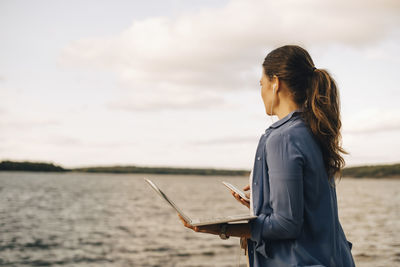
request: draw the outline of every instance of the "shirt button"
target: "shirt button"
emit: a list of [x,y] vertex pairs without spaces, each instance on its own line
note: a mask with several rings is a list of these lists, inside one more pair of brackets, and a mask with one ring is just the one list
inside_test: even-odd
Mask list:
[[260,157],[257,157],[257,160],[260,160]]

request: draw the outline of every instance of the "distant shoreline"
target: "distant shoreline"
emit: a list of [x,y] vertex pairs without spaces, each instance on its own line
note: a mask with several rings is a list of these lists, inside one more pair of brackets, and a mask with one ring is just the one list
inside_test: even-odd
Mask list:
[[163,167],[152,167],[130,166],[122,166],[118,165],[112,166],[97,166],[81,168],[74,168],[68,169],[52,163],[35,162],[23,161],[25,162],[7,161],[2,161],[0,164],[0,171],[22,171],[45,172],[72,172],[95,173],[102,173],[125,174],[133,173],[154,174],[164,174],[187,175],[203,175],[207,176],[212,175],[237,176],[245,176],[250,174],[250,171],[246,170],[233,170],[225,169],[203,168],[185,168]]
[[[248,170],[233,170],[225,169],[203,168],[185,168],[163,167],[151,167],[129,166],[122,166],[118,165],[112,166],[99,166],[80,168],[76,168],[68,169],[52,163],[36,162],[22,161],[24,162],[10,161],[2,161],[0,164],[0,171],[18,171],[41,172],[70,172],[93,173],[131,174],[137,173],[141,174],[163,174],[186,175],[200,175],[209,176],[213,175],[230,176],[248,176],[251,172]],[[353,167],[347,167],[342,170],[342,177],[365,178],[387,178],[400,179],[400,164],[388,164],[386,165],[369,165]]]

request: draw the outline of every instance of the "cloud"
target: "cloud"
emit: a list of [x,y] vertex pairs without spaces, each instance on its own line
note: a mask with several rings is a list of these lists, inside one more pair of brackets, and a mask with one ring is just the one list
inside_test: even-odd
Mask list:
[[229,137],[214,138],[206,140],[190,142],[190,144],[203,146],[204,145],[213,145],[211,146],[220,145],[233,145],[231,144],[238,145],[249,144],[253,145],[258,143],[257,142],[259,138],[259,136],[240,136],[242,137],[234,136],[227,136]]
[[[33,118],[15,117],[11,118],[3,117],[5,118],[0,118],[0,127],[4,129],[9,129],[22,130],[31,130],[34,128],[41,128],[51,126],[57,126],[61,124],[61,121],[55,119],[41,118]],[[3,113],[6,113],[5,109]],[[0,110],[0,115],[1,113],[1,108]]]
[[[289,0],[285,1],[243,1],[235,0],[221,8],[207,9],[173,18],[161,17],[152,17],[139,21],[134,21],[131,27],[114,36],[82,39],[73,42],[63,49],[58,62],[61,67],[85,68],[114,71],[118,76],[119,87],[127,89],[122,101],[117,98],[111,106],[127,106],[124,99],[130,99],[132,110],[141,110],[171,107],[181,108],[194,107],[207,103],[211,105],[218,105],[222,102],[208,92],[223,92],[227,90],[240,90],[257,88],[262,60],[270,48],[289,43],[309,46],[328,45],[339,43],[357,47],[372,44],[384,37],[399,26],[400,1],[343,1],[322,1],[318,0],[300,1]],[[188,102],[182,105],[181,99]]]
[[137,142],[127,141],[121,142],[123,141],[96,140],[98,141],[90,140],[87,138],[79,136],[80,137],[73,136],[71,135],[59,134],[50,134],[46,136],[42,145],[50,146],[65,147],[77,149],[83,147],[93,149],[113,149],[118,148],[118,149],[126,147],[131,147],[139,144]]
[[75,147],[84,145],[83,144],[83,142],[79,139],[74,137],[62,135],[56,135],[52,134],[54,135],[48,135],[46,139],[46,145],[66,146],[70,147],[71,146],[75,146]]
[[[165,88],[165,90],[154,90],[151,92],[147,91],[141,92],[137,92],[134,94],[123,94],[121,97],[111,101],[107,104],[108,108],[115,110],[139,111],[160,110],[187,109],[194,109],[198,108],[200,109],[217,106],[221,107],[225,107],[229,106],[220,95],[210,92],[202,92],[198,93],[187,90],[183,90],[179,92]],[[166,96],[173,96],[169,98]]]
[[343,133],[346,134],[356,135],[365,134],[367,135],[385,132],[400,131],[400,110],[396,110],[368,109],[364,109],[361,113],[354,115],[350,118],[343,121]]

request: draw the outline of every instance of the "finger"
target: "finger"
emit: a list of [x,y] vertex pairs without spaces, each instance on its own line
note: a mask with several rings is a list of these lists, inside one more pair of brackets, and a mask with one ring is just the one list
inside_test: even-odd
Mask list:
[[179,218],[183,221],[181,222],[184,222],[184,224],[188,224],[188,222],[179,214],[178,213]]
[[243,189],[245,191],[251,190],[250,189],[250,185],[246,185]]
[[237,200],[237,196],[239,196],[234,192],[232,192],[232,194]]
[[250,194],[249,193],[245,193],[246,196],[249,200],[250,198]]
[[249,204],[249,201],[242,199],[241,198],[241,202],[244,204]]
[[186,222],[183,217],[179,214],[178,215],[178,216],[183,223],[187,223]]
[[232,192],[232,196],[237,199],[238,199],[238,194],[233,191]]
[[247,200],[243,198],[239,195],[237,195],[236,199],[240,202],[242,203],[242,201],[247,201]]
[[243,199],[239,194],[235,193],[234,194],[236,195],[234,195],[236,199],[240,201],[242,199]]
[[198,227],[194,227],[196,228],[198,232],[207,232],[207,227],[205,226],[200,226]]
[[178,215],[178,216],[181,220],[182,221],[184,226],[188,228],[193,229],[193,227],[185,221],[183,217],[179,214]]
[[235,195],[234,195],[237,200],[240,201],[242,199],[239,194],[235,193]]

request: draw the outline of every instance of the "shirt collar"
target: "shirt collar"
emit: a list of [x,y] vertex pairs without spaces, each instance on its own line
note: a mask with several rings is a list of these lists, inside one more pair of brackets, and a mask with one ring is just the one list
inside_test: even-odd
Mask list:
[[276,128],[280,127],[280,126],[288,121],[293,117],[302,111],[301,109],[298,109],[294,110],[287,115],[281,119],[275,122],[268,127],[270,128]]

